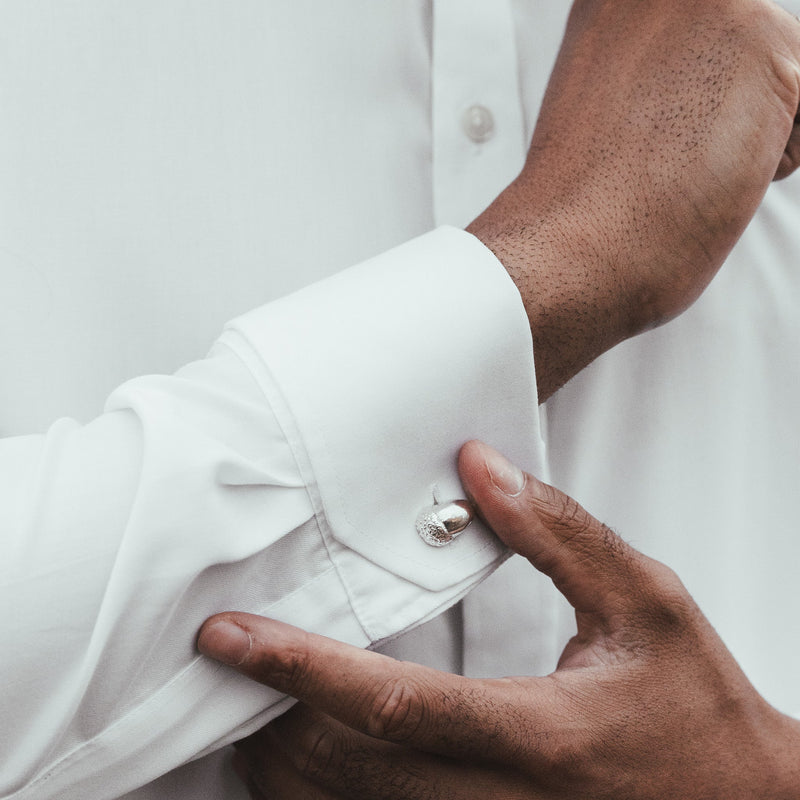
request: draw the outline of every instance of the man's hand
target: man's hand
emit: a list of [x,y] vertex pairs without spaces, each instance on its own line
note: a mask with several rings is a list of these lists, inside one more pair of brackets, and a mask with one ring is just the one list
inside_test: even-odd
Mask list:
[[459,463],[463,485],[498,536],[550,577],[575,608],[579,632],[566,647],[556,671],[548,677],[472,680],[363,651],[280,623],[245,614],[227,613],[209,619],[199,635],[202,652],[236,666],[243,674],[299,698],[304,703],[241,744],[238,765],[254,798],[319,798],[455,800],[589,798],[596,800],[726,800],[800,798],[800,727],[770,707],[752,687],[672,571],[631,548],[566,495],[523,474],[488,447],[473,441],[463,448]]
[[771,179],[792,173],[800,158],[800,134],[795,122],[800,96],[800,22],[768,0],[575,0],[523,173],[468,229],[494,251],[520,289],[531,324],[541,401],[597,356],[624,339],[672,318],[690,305],[705,288],[752,217]]

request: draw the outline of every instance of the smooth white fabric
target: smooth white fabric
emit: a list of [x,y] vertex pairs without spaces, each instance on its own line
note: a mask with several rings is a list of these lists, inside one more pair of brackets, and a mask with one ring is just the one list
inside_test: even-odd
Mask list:
[[[519,169],[567,12],[566,4],[517,0],[294,2],[142,0],[138,2],[14,0],[0,4],[3,122],[0,138],[0,273],[4,297],[0,337],[0,433],[8,437],[39,431],[64,414],[91,421],[114,386],[143,373],[170,373],[201,355],[230,318],[443,224],[465,225]],[[794,672],[798,646],[786,631],[799,610],[792,566],[797,563],[791,499],[797,487],[797,285],[796,178],[770,190],[762,212],[726,270],[688,317],[617,351],[557,395],[546,409],[555,480],[626,536],[678,568],[759,688],[785,711],[800,711]],[[188,519],[205,523],[191,561],[210,565],[169,608],[149,607],[167,621],[124,651],[90,649],[87,660],[61,658],[62,649],[81,637],[50,573],[39,578],[52,625],[37,641],[44,654],[25,674],[86,675],[92,659],[142,654],[140,680],[162,679],[178,663],[190,664],[204,682],[141,723],[163,731],[162,748],[131,755],[138,743],[123,729],[53,797],[112,797],[189,757],[193,726],[216,748],[242,720],[242,709],[267,706],[263,691],[194,662],[189,638],[163,641],[171,623],[190,631],[206,614],[223,607],[268,608],[270,592],[306,625],[365,643],[369,638],[339,575],[326,571],[326,542],[314,512],[323,495],[294,486],[314,464],[314,443],[291,448],[262,391],[273,384],[251,340],[234,331],[205,362],[185,368],[178,380],[197,408],[189,415],[169,403],[173,423],[154,428],[152,441],[203,418],[188,464],[210,471],[214,455],[227,457],[217,495],[252,495],[218,541],[203,516],[213,497],[188,510]],[[512,558],[458,608],[384,647],[387,651],[480,675],[550,670],[571,623],[553,589]],[[68,496],[74,515],[124,509],[126,480],[145,451],[103,446],[108,421],[78,427],[61,422],[50,437],[85,440],[101,461],[84,458],[69,485],[100,476],[104,490]],[[192,762],[129,794],[125,800],[244,798],[219,752]],[[419,345],[417,300],[458,324],[495,308],[494,292],[457,307],[416,279],[414,303],[400,305],[387,290],[380,311]],[[398,425],[403,453],[387,453],[386,464],[413,472],[419,458],[451,458],[413,430],[426,413],[413,411],[407,395],[387,401],[386,425]],[[254,492],[234,481],[262,481],[266,449],[295,531],[269,546],[270,531],[257,531],[263,497],[276,495],[266,482]],[[42,739],[25,750],[15,726],[3,724],[0,776],[7,797],[11,764],[32,774],[40,741],[57,741],[47,702],[40,715]],[[391,501],[374,489],[392,474],[358,476],[358,466],[347,475],[349,502],[366,513]],[[11,481],[18,485],[38,456],[30,439],[3,440]],[[496,130],[483,145],[468,139],[462,113],[475,104],[491,111]],[[445,423],[458,422],[471,402],[453,383],[475,377],[444,371],[441,388],[452,400]],[[132,384],[148,392],[144,410],[164,414],[164,389],[176,379],[150,378]],[[28,612],[17,593],[3,590],[6,625],[23,627]],[[66,569],[94,570],[72,547],[43,553]],[[292,589],[319,572],[319,600],[292,604]],[[133,412],[111,411],[128,442],[144,440]],[[146,618],[149,594],[141,590],[124,622]],[[94,767],[128,755],[129,768],[95,777]],[[446,361],[460,352],[430,338],[425,347]],[[361,419],[339,419],[344,435],[359,436]],[[93,709],[71,735],[86,736],[95,724]],[[359,353],[356,346],[335,355],[346,366]],[[212,567],[224,552],[251,555]],[[98,605],[87,584],[76,602]],[[466,238],[463,243],[481,263],[487,255]],[[37,700],[4,693],[11,707]],[[87,543],[108,534],[86,526]],[[47,783],[25,797],[48,797]],[[308,387],[325,400],[329,386]],[[502,313],[489,326],[501,336]],[[107,567],[117,551],[97,555]],[[168,738],[170,725],[187,738]]]

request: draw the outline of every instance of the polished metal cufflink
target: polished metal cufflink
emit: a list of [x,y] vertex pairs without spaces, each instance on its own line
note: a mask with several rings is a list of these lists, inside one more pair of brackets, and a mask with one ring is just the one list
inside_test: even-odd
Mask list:
[[447,501],[441,504],[434,491],[434,503],[422,509],[416,518],[415,527],[421,538],[428,544],[434,547],[441,547],[450,543],[460,535],[472,521],[475,515],[472,506],[468,501],[460,499]]

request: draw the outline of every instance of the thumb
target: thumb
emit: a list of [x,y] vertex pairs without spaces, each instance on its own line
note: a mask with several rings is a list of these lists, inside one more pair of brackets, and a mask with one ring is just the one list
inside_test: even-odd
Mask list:
[[498,452],[484,443],[472,441],[464,445],[459,456],[459,470],[464,488],[474,501],[482,517],[502,541],[548,576],[576,610],[588,613],[607,613],[622,610],[633,605],[636,588],[641,582],[645,558],[620,539],[612,530],[595,519],[569,496],[519,469]]

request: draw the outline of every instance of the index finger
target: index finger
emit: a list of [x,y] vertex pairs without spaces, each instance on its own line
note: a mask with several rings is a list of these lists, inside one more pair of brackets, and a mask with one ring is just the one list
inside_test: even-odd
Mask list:
[[295,697],[351,727],[371,736],[448,757],[471,757],[520,767],[519,754],[528,750],[536,758],[536,742],[550,740],[553,730],[546,730],[554,685],[546,679],[525,679],[525,684],[512,680],[478,681],[442,672],[347,645],[283,623],[249,614],[228,612],[208,619],[201,629],[197,646],[204,654],[229,664],[248,677]]

